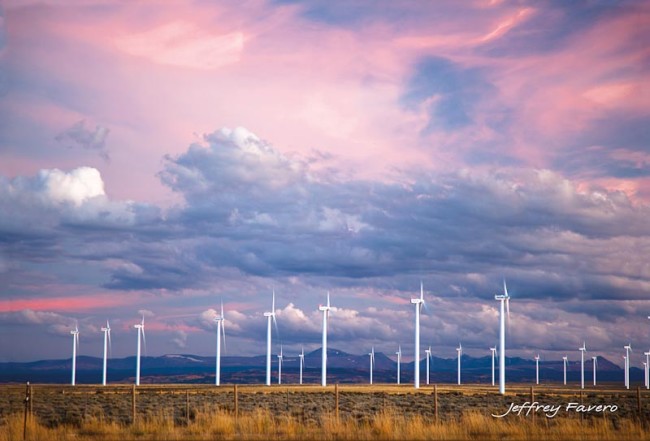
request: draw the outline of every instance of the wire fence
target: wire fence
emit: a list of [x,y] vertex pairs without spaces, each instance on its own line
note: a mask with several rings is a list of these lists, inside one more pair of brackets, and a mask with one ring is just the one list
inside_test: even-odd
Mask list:
[[[229,385],[225,386],[191,385],[146,385],[137,387],[130,385],[0,385],[0,424],[11,415],[23,412],[49,427],[61,425],[80,425],[88,418],[128,425],[140,418],[164,417],[178,425],[190,425],[198,413],[228,412],[236,415],[262,410],[278,417],[289,415],[304,422],[319,422],[324,415],[354,419],[358,421],[369,420],[381,412],[392,412],[409,417],[415,415],[429,421],[459,420],[466,411],[520,418],[548,418],[553,413],[545,410],[541,406],[559,407],[553,418],[609,418],[614,421],[624,418],[631,418],[646,423],[650,420],[650,390],[603,389],[584,390],[562,387],[510,387],[505,395],[500,395],[495,388],[472,385],[455,386],[449,385],[426,386],[416,390],[411,386],[376,385],[370,386],[335,385],[324,388],[317,386],[271,386]],[[530,403],[536,403],[537,409],[526,405]]]

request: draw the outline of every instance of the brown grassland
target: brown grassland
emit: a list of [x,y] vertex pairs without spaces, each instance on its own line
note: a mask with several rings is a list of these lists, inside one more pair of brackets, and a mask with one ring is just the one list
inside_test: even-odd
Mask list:
[[[233,386],[182,385],[141,386],[136,389],[126,385],[93,386],[31,385],[31,401],[24,401],[28,388],[18,385],[0,385],[0,441],[27,440],[342,440],[472,440],[476,439],[505,440],[650,440],[650,395],[647,391],[625,390],[613,388],[586,389],[582,395],[578,389],[555,386],[537,386],[532,399],[542,404],[556,404],[562,408],[554,418],[548,418],[541,412],[495,418],[491,414],[505,414],[511,403],[522,404],[531,400],[530,386],[510,386],[505,396],[500,396],[494,388],[475,385],[441,385],[434,396],[431,385],[416,391],[409,385],[345,386],[323,388],[316,386],[238,386],[236,394]],[[564,410],[569,401],[586,405],[613,404],[619,407],[616,412],[569,412]]]

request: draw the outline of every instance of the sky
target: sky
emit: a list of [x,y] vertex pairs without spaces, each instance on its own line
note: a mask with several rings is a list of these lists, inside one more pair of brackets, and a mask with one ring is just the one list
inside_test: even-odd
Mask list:
[[650,341],[650,3],[642,1],[357,0],[349,3],[320,0],[183,1],[3,0],[0,13],[0,362],[71,357],[72,327],[80,326],[80,355],[102,356],[102,326],[110,320],[115,358],[135,354],[137,322],[145,315],[148,356],[175,353],[213,355],[216,342],[215,314],[223,300],[228,355],[259,355],[265,353],[266,312],[275,290],[278,328],[272,351],[288,353],[319,349],[322,317],[317,308],[331,294],[329,346],[359,355],[374,349],[393,356],[400,344],[406,361],[413,358],[414,307],[409,303],[423,284],[422,349],[431,345],[435,357],[454,358],[459,342],[470,356],[488,356],[498,337],[498,302],[505,279],[512,299],[507,341],[508,356],[579,359],[578,347],[585,341],[589,356],[602,355],[621,366],[625,343],[633,344],[632,366],[640,366]]

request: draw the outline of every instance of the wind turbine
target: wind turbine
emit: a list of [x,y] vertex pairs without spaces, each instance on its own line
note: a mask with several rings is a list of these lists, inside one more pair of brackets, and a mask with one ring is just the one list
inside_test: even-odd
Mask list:
[[[500,333],[499,354],[499,393],[503,395],[505,394],[505,360],[506,356],[505,347],[505,313],[506,311],[509,319],[509,302],[510,296],[508,295],[506,283],[504,278],[504,295],[495,295],[495,299],[500,301],[500,318],[499,329]],[[506,310],[504,311],[504,305]]]
[[77,349],[79,345],[79,333],[78,326],[79,325],[75,324],[75,329],[70,331],[70,332],[73,337],[73,343],[72,366],[72,371],[71,384],[74,386],[76,383],[76,363]]
[[643,362],[644,370],[644,377],[645,375],[644,382],[644,386],[645,384],[647,388],[647,380],[648,364],[647,362]]
[[593,368],[593,385],[596,386],[597,382],[597,376],[596,378],[597,370],[597,356],[593,356],[592,358]]
[[373,346],[370,353],[368,354],[370,359],[370,365],[369,384],[372,385],[373,383],[373,368],[375,363],[375,359],[374,346]]
[[221,301],[221,308],[220,315],[215,317],[214,320],[217,324],[217,331],[216,354],[215,381],[215,386],[220,386],[220,378],[221,356],[221,340],[223,336],[224,350],[225,348],[225,319],[223,307],[223,301]]
[[536,365],[536,384],[539,385],[539,361],[540,357],[538,353],[535,357]]
[[432,356],[432,353],[430,345],[429,348],[425,350],[426,358],[426,384],[429,385],[430,383],[430,360]]
[[458,353],[458,385],[462,384],[461,383],[461,361],[462,351],[462,347],[461,343],[459,343],[459,347],[457,348],[456,349]]
[[415,305],[415,346],[414,369],[414,386],[417,390],[420,386],[420,316],[421,310],[424,304],[423,293],[423,283],[421,282],[421,294],[419,298],[411,299],[411,303]]
[[142,339],[144,345],[146,346],[144,318],[144,314],[143,313],[141,323],[133,325],[137,330],[137,343],[136,366],[136,385],[140,385],[141,348],[141,335]]
[[301,354],[299,354],[299,364],[300,368],[299,383],[301,386],[303,383],[303,377],[304,357],[304,347],[302,347],[301,350]]
[[492,358],[492,386],[496,385],[495,384],[495,364],[496,346],[494,347],[490,347]]
[[396,352],[397,358],[397,383],[398,385],[401,384],[401,377],[400,373],[401,363],[401,346],[398,346],[398,351]]
[[278,359],[278,384],[281,384],[282,367],[283,355],[282,348],[282,344],[281,347],[279,355],[277,355]]
[[626,377],[625,375],[626,380],[626,384],[625,385],[628,390],[630,386],[629,368],[630,366],[630,359],[629,354],[632,350],[631,345],[631,343],[627,343],[629,344],[623,347],[626,349],[626,356],[625,371]]
[[627,356],[623,356],[624,362],[624,380],[625,386],[627,389],[628,385],[628,373],[627,368],[628,358]]
[[644,352],[643,355],[645,355],[645,385],[646,389],[650,389],[650,352]]
[[101,327],[101,331],[104,332],[103,360],[103,366],[102,385],[106,386],[107,382],[107,365],[108,349],[110,345],[111,340],[110,333],[110,327],[107,319],[106,327]]
[[583,346],[578,349],[581,351],[581,389],[584,389],[584,355],[586,350],[586,346],[584,340],[583,342]]
[[264,317],[267,317],[267,346],[266,369],[266,385],[269,386],[271,385],[271,350],[272,328],[272,322],[277,326],[275,310],[275,294],[273,290],[272,299],[272,305],[271,312],[264,312]]
[[327,302],[326,306],[319,305],[319,311],[323,312],[322,339],[322,377],[321,384],[324,388],[326,386],[327,362],[327,321],[330,309],[331,309],[330,302],[330,295],[328,290],[327,297]]
[[567,369],[568,359],[567,355],[562,357],[563,361],[564,379],[564,385],[566,385],[567,381]]

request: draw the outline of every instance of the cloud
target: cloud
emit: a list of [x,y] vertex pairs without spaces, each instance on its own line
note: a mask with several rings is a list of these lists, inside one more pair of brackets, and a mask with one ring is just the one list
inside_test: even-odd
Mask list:
[[122,36],[116,40],[116,46],[125,52],[132,55],[145,58],[156,63],[196,69],[214,69],[238,62],[244,46],[244,35],[241,31],[222,34],[205,33],[198,27],[190,23],[182,21],[173,21],[143,32]]
[[95,151],[104,159],[108,161],[110,158],[106,146],[106,140],[110,131],[107,127],[101,125],[97,125],[94,130],[85,129],[85,120],[80,120],[69,128],[55,137],[57,141],[70,147],[80,147],[84,149]]
[[173,334],[173,338],[171,339],[171,343],[174,344],[177,348],[181,349],[185,349],[187,345],[188,333],[183,330],[176,330]]

